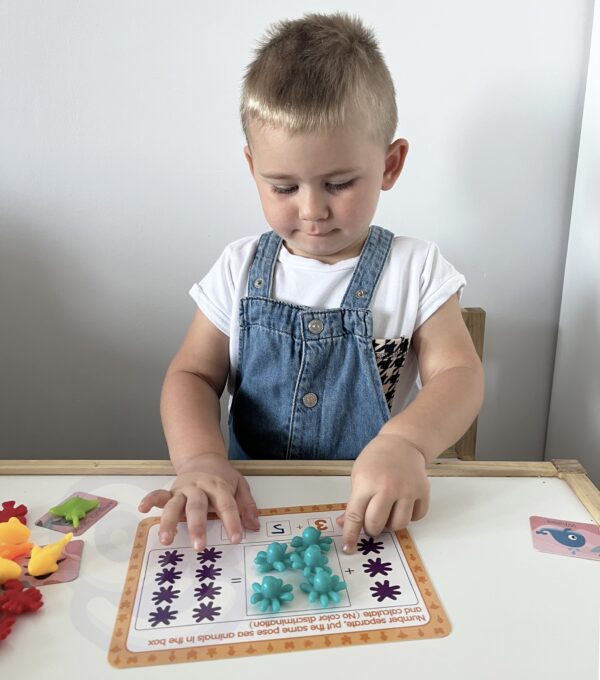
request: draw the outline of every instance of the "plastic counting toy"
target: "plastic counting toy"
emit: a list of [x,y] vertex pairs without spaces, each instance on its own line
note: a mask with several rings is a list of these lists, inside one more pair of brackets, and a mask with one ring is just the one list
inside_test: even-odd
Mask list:
[[0,641],[4,640],[9,635],[16,620],[14,616],[8,616],[0,614]]
[[284,584],[282,579],[268,575],[263,577],[262,583],[252,583],[253,593],[250,600],[252,604],[257,604],[263,613],[267,612],[270,608],[273,613],[279,613],[282,603],[291,601],[294,597],[292,592],[293,586],[289,584]]
[[74,497],[63,503],[50,509],[51,514],[62,517],[76,528],[79,526],[79,520],[85,517],[91,511],[99,507],[100,503],[97,499],[93,500],[88,500],[75,495]]
[[324,552],[328,552],[332,543],[332,537],[325,537],[321,538],[321,534],[320,530],[313,526],[309,526],[304,529],[301,536],[295,536],[291,542],[291,547],[295,549],[296,553],[302,556],[306,549],[311,546],[317,546]]
[[21,523],[20,519],[14,516],[5,521],[0,523],[0,557],[9,560],[13,560],[20,556],[28,554],[33,545],[27,541],[30,535],[28,527]]
[[319,601],[322,607],[327,607],[331,604],[339,604],[341,599],[337,592],[346,588],[345,582],[340,580],[338,576],[332,574],[321,567],[317,567],[314,576],[309,577],[309,582],[300,584],[301,590],[308,594],[308,598],[311,603]]
[[25,588],[22,583],[17,580],[7,580],[0,592],[0,641],[6,638],[10,633],[15,623],[17,616],[27,613],[31,613],[35,612],[41,608],[43,604],[42,596],[39,590],[35,587]]
[[11,517],[8,521],[0,523],[0,543],[16,544],[24,542],[29,538],[30,532],[28,528],[23,524],[20,521],[17,517]]
[[22,504],[16,506],[16,502],[13,500],[2,502],[2,508],[0,511],[0,522],[6,522],[12,517],[16,517],[22,524],[26,524],[26,517],[28,510],[26,506]]
[[28,565],[27,569],[30,575],[35,576],[43,576],[47,574],[53,573],[58,570],[57,562],[60,558],[62,554],[64,546],[72,539],[73,534],[69,533],[57,542],[41,547],[34,545]]
[[25,588],[21,582],[17,580],[9,580],[4,585],[4,592],[0,592],[0,611],[12,615],[18,615],[29,612],[34,612],[43,606],[42,596],[38,588],[33,587]]
[[0,557],[0,584],[4,584],[7,580],[17,579],[21,576],[22,570],[20,566],[15,562],[11,560]]
[[278,543],[274,542],[269,545],[266,551],[260,551],[255,558],[255,563],[259,572],[264,573],[274,570],[281,572],[285,571],[290,565],[290,555],[286,555],[287,547],[286,543]]
[[326,566],[328,561],[327,557],[323,553],[318,545],[312,545],[305,549],[302,556],[298,553],[292,553],[290,560],[292,568],[297,569],[302,569],[305,577],[308,577],[315,574],[315,570],[318,566],[331,574],[331,569]]

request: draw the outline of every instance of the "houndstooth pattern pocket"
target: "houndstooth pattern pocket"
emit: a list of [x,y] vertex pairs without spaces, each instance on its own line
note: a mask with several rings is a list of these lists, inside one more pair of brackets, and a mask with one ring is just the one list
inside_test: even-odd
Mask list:
[[388,407],[391,410],[392,405],[401,369],[405,361],[409,346],[409,338],[401,337],[396,339],[373,339],[373,345],[379,374]]

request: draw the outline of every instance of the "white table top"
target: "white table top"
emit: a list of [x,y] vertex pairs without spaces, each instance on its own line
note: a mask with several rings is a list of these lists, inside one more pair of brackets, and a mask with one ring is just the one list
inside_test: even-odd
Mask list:
[[[579,680],[599,677],[600,569],[598,562],[536,552],[531,543],[529,516],[536,515],[588,523],[593,520],[566,483],[557,478],[499,477],[431,477],[432,501],[429,516],[408,528],[451,622],[452,632],[444,638],[289,653],[119,670],[108,665],[107,654],[136,527],[143,517],[135,507],[148,490],[168,485],[170,478],[142,476],[26,476],[0,476],[0,500],[13,499],[28,505],[32,540],[40,544],[56,540],[57,534],[33,524],[47,509],[75,491],[84,491],[119,500],[119,505],[79,538],[85,541],[80,577],[71,583],[43,586],[44,606],[39,613],[18,619],[11,635],[0,644],[1,677],[20,677],[32,680],[53,677],[114,678],[202,677],[221,679],[239,677],[301,679],[326,677],[332,671],[350,677],[387,677],[391,672],[414,678],[444,677],[482,680],[575,678]],[[347,501],[349,477],[252,477],[250,483],[259,508]]]

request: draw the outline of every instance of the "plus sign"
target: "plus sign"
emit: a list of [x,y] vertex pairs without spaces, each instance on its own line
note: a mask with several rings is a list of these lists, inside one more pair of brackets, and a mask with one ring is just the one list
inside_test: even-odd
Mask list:
[[349,568],[345,570],[347,574],[351,574],[356,570],[353,570],[350,568]]
[[303,527],[303,525],[297,525],[298,530],[299,529],[302,529]]

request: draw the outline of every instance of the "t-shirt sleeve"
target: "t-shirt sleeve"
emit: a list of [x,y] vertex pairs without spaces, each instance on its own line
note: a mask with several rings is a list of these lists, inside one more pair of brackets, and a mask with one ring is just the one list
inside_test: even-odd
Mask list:
[[432,242],[428,249],[420,279],[419,302],[415,324],[415,331],[430,317],[454,294],[458,293],[459,299],[466,283],[465,277],[456,270],[442,255],[437,245]]
[[230,332],[231,317],[234,294],[234,282],[231,265],[231,250],[228,246],[202,280],[192,286],[189,293],[199,308],[205,315],[220,331],[229,336]]

